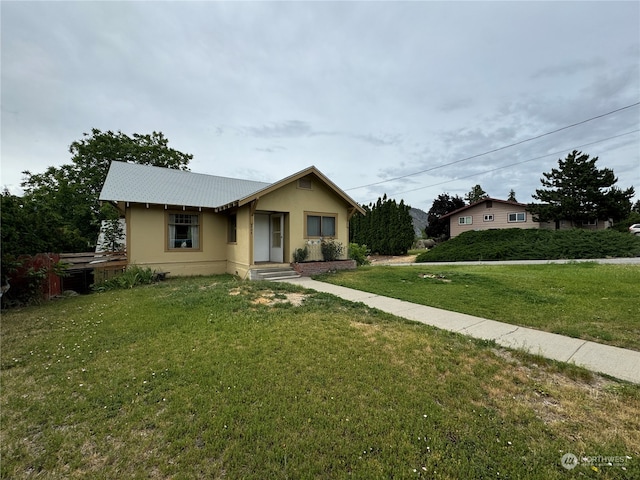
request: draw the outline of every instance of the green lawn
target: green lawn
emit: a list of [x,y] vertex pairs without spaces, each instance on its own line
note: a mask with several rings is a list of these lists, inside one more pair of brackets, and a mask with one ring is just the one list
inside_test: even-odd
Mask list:
[[640,313],[638,301],[640,297],[640,265],[602,265],[590,262],[558,265],[508,265],[456,266],[434,265],[410,267],[362,267],[355,271],[346,271],[322,277],[324,281],[422,304],[509,323],[636,350],[640,350]]
[[[502,478],[543,479],[640,477],[640,387],[596,376],[576,367],[554,363],[397,318],[323,294],[306,292],[293,285],[239,282],[228,276],[172,280],[155,285],[72,298],[3,313],[1,326],[0,399],[2,478],[172,478],[295,479],[318,478]],[[580,465],[570,472],[560,465],[561,456],[569,451],[580,457],[619,456],[616,466]]]

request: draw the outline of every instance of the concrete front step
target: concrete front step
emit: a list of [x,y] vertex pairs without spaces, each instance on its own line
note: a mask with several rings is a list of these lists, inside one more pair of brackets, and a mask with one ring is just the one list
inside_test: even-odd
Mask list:
[[287,280],[295,278],[299,278],[300,276],[293,268],[289,267],[274,267],[270,268],[264,268],[254,269],[251,271],[250,280],[263,280],[276,281]]

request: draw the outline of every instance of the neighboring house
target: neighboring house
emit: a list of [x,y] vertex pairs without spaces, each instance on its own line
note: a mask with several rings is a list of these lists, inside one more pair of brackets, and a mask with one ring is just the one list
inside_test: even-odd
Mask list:
[[129,264],[134,264],[177,275],[202,275],[228,273],[245,278],[259,265],[291,263],[294,250],[318,243],[324,238],[334,239],[345,246],[345,256],[349,235],[349,220],[355,212],[365,213],[358,204],[313,166],[274,183],[268,183],[199,174],[185,171],[113,161],[99,198],[114,204],[126,219],[126,248]]
[[[477,202],[454,211],[442,216],[443,219],[449,218],[450,236],[452,238],[466,231],[514,228],[533,229],[569,229],[574,227],[570,221],[561,221],[556,224],[545,222],[536,222],[525,204],[492,198],[486,198]],[[611,222],[595,220],[579,227],[593,230],[609,228]]]

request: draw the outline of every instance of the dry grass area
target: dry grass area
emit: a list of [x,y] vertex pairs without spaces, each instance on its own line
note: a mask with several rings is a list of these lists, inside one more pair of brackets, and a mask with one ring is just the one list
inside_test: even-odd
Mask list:
[[[565,365],[525,353],[498,347],[494,347],[460,354],[462,360],[453,371],[450,364],[435,375],[440,383],[454,382],[456,377],[483,377],[482,388],[483,395],[467,398],[479,412],[488,408],[496,412],[507,422],[519,417],[525,419],[533,417],[542,422],[551,436],[565,439],[573,452],[578,455],[608,454],[594,451],[593,445],[611,445],[623,440],[625,454],[637,457],[640,453],[640,398],[637,394],[637,387],[569,365]],[[424,341],[416,342],[408,330],[389,328],[383,324],[370,324],[354,321],[349,324],[368,341],[382,346],[391,364],[399,365],[413,376],[416,383],[433,374],[433,363],[426,361],[414,364],[406,358],[433,358],[436,363],[444,356],[432,348],[432,342]]]

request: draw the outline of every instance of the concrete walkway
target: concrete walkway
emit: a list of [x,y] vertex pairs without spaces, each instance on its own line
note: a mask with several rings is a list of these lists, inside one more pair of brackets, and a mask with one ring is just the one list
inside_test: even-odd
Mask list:
[[332,294],[349,301],[361,302],[370,307],[404,318],[447,330],[486,340],[493,340],[498,344],[505,347],[524,350],[551,359],[575,364],[596,372],[604,373],[613,377],[635,383],[640,384],[640,352],[615,347],[518,326],[435,308],[317,281],[306,277],[287,280],[287,282],[318,291]]

